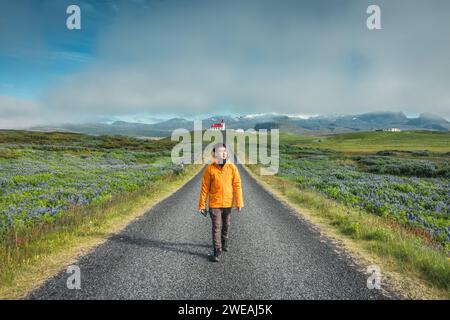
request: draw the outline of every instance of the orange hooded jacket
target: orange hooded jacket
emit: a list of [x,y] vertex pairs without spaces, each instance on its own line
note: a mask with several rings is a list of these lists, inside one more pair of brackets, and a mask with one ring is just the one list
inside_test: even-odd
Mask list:
[[212,163],[207,166],[202,177],[202,183],[199,202],[199,210],[206,208],[206,199],[209,192],[209,208],[226,208],[233,207],[233,200],[235,199],[236,207],[244,207],[240,174],[235,164],[227,162],[224,164],[222,168],[213,159]]

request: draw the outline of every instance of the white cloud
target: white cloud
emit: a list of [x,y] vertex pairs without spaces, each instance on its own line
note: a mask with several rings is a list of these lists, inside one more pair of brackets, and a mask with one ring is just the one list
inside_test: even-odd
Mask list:
[[165,111],[169,113],[213,113],[223,108],[231,112],[249,113],[272,112],[295,114],[310,114],[342,112],[353,113],[377,110],[400,110],[411,113],[427,111],[450,116],[448,85],[450,81],[449,44],[441,38],[449,29],[450,14],[441,7],[450,8],[447,3],[394,2],[382,2],[383,31],[368,31],[365,27],[365,2],[353,2],[346,7],[303,5],[288,7],[276,2],[260,2],[232,3],[202,2],[197,7],[186,3],[175,6],[165,2],[155,4],[147,10],[124,9],[99,42],[99,61],[84,71],[68,78],[49,92],[46,103],[52,111],[85,115],[99,115]]
[[42,119],[42,109],[41,105],[37,102],[32,100],[20,99],[13,97],[0,95],[0,128],[4,129],[21,128],[26,128],[30,126],[40,124],[45,122],[45,119]]

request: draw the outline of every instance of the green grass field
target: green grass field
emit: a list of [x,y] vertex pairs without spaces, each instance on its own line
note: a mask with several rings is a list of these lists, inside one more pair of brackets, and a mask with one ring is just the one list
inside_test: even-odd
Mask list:
[[386,150],[397,150],[408,151],[427,150],[437,153],[446,153],[450,152],[450,132],[416,131],[405,131],[401,132],[366,132],[350,133],[335,135],[311,136],[307,136],[285,133],[280,134],[280,143],[295,145],[305,147],[315,147],[325,149],[330,149],[342,152],[359,153],[368,153]]

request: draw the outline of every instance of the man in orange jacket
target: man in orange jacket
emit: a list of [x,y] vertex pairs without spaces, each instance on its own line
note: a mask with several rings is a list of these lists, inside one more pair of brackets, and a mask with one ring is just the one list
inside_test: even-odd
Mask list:
[[243,199],[241,181],[239,172],[237,168],[233,163],[227,162],[227,152],[225,143],[219,143],[213,149],[213,153],[214,157],[211,163],[205,168],[202,178],[202,183],[199,202],[199,211],[205,210],[206,206],[206,199],[209,193],[209,210],[212,221],[212,234],[214,249],[212,260],[218,262],[222,251],[228,251],[229,230],[231,219],[231,211],[234,199],[237,208],[237,212],[241,212],[241,208],[244,206]]

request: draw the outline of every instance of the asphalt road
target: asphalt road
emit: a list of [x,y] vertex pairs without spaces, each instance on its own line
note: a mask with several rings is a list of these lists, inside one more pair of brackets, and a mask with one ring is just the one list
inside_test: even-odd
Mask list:
[[354,266],[349,258],[338,252],[336,248],[289,208],[269,194],[252,179],[245,170],[239,167],[242,180],[245,206],[240,214],[233,208],[230,235],[230,250],[224,253],[220,262],[211,262],[208,257],[212,250],[211,219],[196,212],[202,172],[167,199],[157,204],[143,216],[77,261],[81,274],[81,289],[68,289],[66,283],[69,276],[65,267],[54,277],[29,295],[28,299],[387,299],[380,290],[368,289],[366,283],[368,275]]

